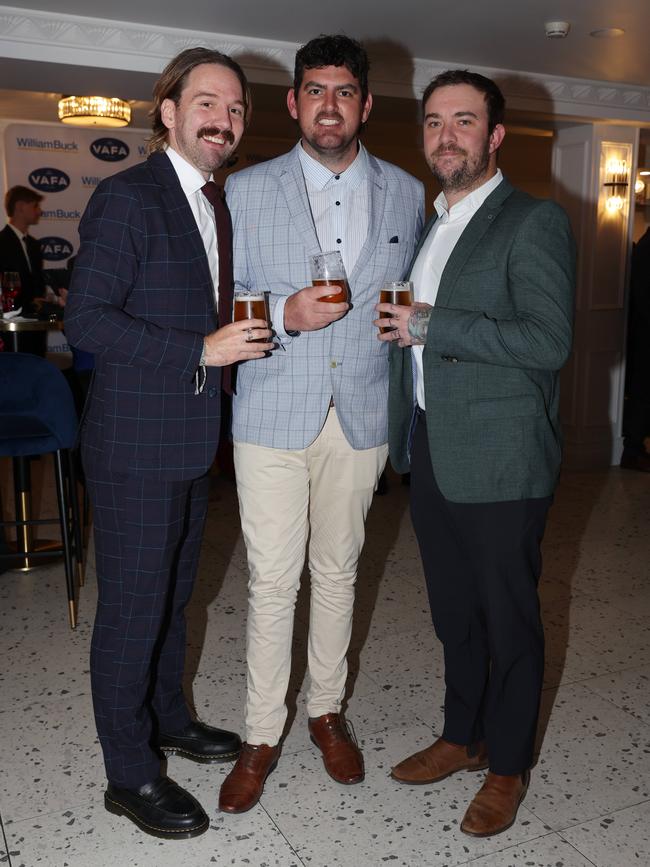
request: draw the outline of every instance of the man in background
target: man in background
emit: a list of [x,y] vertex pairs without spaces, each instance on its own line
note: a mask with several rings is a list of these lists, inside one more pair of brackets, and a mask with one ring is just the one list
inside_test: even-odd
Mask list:
[[18,185],[10,188],[6,193],[4,203],[8,219],[8,223],[0,233],[0,272],[17,272],[20,280],[20,291],[14,302],[16,308],[22,308],[24,316],[33,313],[32,301],[45,296],[46,290],[42,265],[42,256],[39,242],[28,234],[30,227],[38,224],[42,213],[41,204],[44,196],[27,187]]

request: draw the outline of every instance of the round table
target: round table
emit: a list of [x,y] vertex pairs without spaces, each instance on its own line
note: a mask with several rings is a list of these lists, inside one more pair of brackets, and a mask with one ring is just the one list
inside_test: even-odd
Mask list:
[[0,336],[5,344],[4,351],[21,352],[27,352],[44,357],[46,353],[48,330],[58,328],[58,322],[41,321],[34,319],[4,319],[0,320]]

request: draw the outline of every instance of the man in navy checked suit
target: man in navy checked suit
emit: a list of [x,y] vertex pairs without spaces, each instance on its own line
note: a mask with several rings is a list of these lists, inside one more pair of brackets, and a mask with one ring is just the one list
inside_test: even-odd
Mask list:
[[197,800],[161,773],[159,751],[175,752],[194,760],[208,762],[235,758],[241,746],[238,736],[191,719],[182,688],[185,648],[185,610],[195,579],[208,498],[208,470],[214,458],[219,434],[221,368],[238,361],[261,358],[274,344],[249,342],[249,327],[260,326],[259,337],[271,337],[263,320],[226,324],[231,318],[230,226],[223,202],[209,203],[211,174],[231,156],[243,133],[249,106],[248,84],[239,65],[219,52],[197,48],[182,52],[164,70],[154,90],[153,128],[149,160],[101,182],[89,203],[80,225],[81,242],[66,308],[66,333],[72,344],[95,355],[96,370],[81,435],[83,461],[93,509],[99,598],[91,652],[91,679],[96,722],[109,780],[104,802],[108,811],[128,817],[149,834],[170,838],[197,836],[208,828],[208,818]]
[[[220,790],[220,809],[234,813],[249,809],[259,800],[265,779],[277,761],[287,712],[285,701],[290,670],[294,607],[308,540],[311,583],[308,714],[310,736],[322,753],[326,772],[340,784],[358,784],[364,777],[363,759],[341,713],[346,676],[358,558],[363,545],[365,518],[387,455],[388,348],[376,341],[372,322],[380,288],[387,281],[401,281],[413,254],[423,219],[423,185],[402,170],[369,154],[358,139],[373,104],[368,87],[368,57],[360,44],[344,36],[320,36],[297,52],[293,87],[286,103],[301,132],[301,140],[288,154],[229,176],[227,187],[233,221],[235,281],[257,291],[269,291],[272,324],[282,346],[269,358],[240,365],[233,411],[234,454],[240,510],[250,572],[247,636],[248,684],[245,743],[237,763]],[[332,289],[310,285],[309,255],[339,249],[349,278],[351,304],[321,301]]]

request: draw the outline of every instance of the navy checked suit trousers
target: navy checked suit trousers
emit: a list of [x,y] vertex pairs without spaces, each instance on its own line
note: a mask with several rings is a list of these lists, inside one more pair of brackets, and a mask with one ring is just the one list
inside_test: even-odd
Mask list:
[[156,729],[169,734],[180,730],[191,720],[182,690],[185,653],[185,608],[191,595],[197,570],[208,499],[209,477],[205,475],[196,480],[159,480],[109,471],[86,453],[83,461],[93,509],[99,598],[91,651],[91,677],[96,723],[109,781],[118,787],[137,788],[160,775],[160,758],[150,743]]

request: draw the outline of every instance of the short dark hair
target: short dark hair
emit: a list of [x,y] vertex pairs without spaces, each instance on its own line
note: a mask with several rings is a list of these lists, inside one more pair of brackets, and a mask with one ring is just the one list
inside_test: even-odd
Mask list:
[[422,104],[423,112],[430,96],[436,89],[447,86],[453,86],[461,84],[466,84],[483,93],[487,107],[488,115],[488,132],[492,132],[497,124],[503,124],[505,109],[505,99],[500,89],[494,81],[480,74],[472,72],[466,69],[454,69],[439,73],[429,84],[422,95]]
[[368,82],[369,60],[365,48],[357,41],[344,35],[320,35],[307,43],[296,52],[293,88],[296,99],[303,80],[305,69],[323,68],[329,66],[346,67],[357,80],[360,86],[362,102],[366,100],[369,91]]
[[161,74],[154,87],[153,94],[153,106],[149,113],[152,123],[152,134],[147,145],[149,153],[161,150],[168,139],[168,130],[161,118],[161,107],[164,99],[170,99],[178,106],[187,77],[195,67],[205,64],[216,64],[230,69],[238,78],[242,88],[244,107],[244,120],[248,123],[251,103],[250,89],[245,75],[240,65],[229,56],[219,51],[202,47],[195,47],[183,51],[170,61]]
[[5,209],[9,218],[13,217],[16,206],[19,202],[32,203],[38,203],[42,201],[44,196],[29,188],[24,186],[17,185],[7,190],[4,200]]

